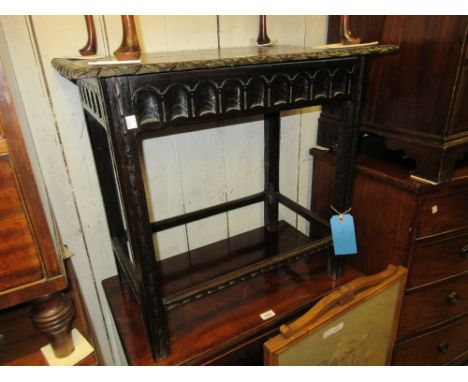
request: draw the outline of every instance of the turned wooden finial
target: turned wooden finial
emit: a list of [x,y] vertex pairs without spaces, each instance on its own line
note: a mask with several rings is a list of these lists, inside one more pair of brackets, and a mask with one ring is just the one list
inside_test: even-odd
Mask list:
[[361,41],[361,39],[353,36],[351,31],[350,28],[350,21],[349,23],[350,16],[348,15],[342,15],[340,18],[340,33],[341,43],[344,45],[348,45],[359,44]]
[[130,15],[122,15],[123,33],[123,37],[122,42],[119,48],[114,52],[114,56],[119,60],[134,60],[140,57],[141,52],[135,25],[134,16]]
[[73,352],[74,348],[73,340],[71,334],[71,327],[75,312],[73,304],[69,296],[62,293],[54,293],[43,296],[34,301],[30,316],[34,326],[40,332],[48,337],[55,355],[58,358],[64,358]]
[[95,55],[97,50],[97,46],[96,35],[95,27],[93,17],[92,15],[85,15],[86,26],[87,30],[88,38],[87,42],[85,46],[79,50],[80,54],[84,56]]
[[266,16],[264,15],[260,15],[259,18],[259,30],[257,40],[257,45],[260,46],[267,46],[271,44],[270,38],[268,36],[266,26]]

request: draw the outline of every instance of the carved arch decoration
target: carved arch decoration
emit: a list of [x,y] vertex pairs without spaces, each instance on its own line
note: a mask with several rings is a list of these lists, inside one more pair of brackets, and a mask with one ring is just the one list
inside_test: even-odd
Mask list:
[[342,68],[337,68],[332,74],[331,88],[331,92],[332,96],[345,95],[349,92],[349,88],[351,81],[350,75],[346,70]]
[[350,84],[355,73],[355,65],[353,61],[345,65],[326,69],[322,67],[308,68],[303,66],[295,71],[290,68],[278,73],[247,73],[243,76],[229,77],[225,75],[210,80],[202,79],[196,82],[187,81],[182,77],[175,83],[162,80],[154,81],[141,87],[137,84],[133,90],[132,101],[138,123],[138,127],[144,130],[164,127],[168,125],[176,124],[180,120],[197,122],[225,116],[233,116],[246,111],[265,112],[276,110],[284,110],[302,105],[312,105],[327,99],[338,97],[349,96],[351,91]]
[[313,93],[312,98],[313,100],[326,99],[330,97],[330,93],[331,81],[332,77],[331,73],[327,70],[322,69],[322,70],[317,71],[314,75],[312,79],[313,83]]
[[294,76],[292,80],[292,88],[291,101],[294,102],[306,101],[310,100],[310,94],[309,90],[311,87],[311,82],[309,74],[305,72],[301,72]]
[[265,107],[268,105],[268,80],[262,76],[258,76],[250,79],[246,85],[246,106],[248,110],[255,109]]
[[162,96],[164,103],[164,116],[166,121],[173,121],[177,119],[187,119],[193,116],[193,112],[191,102],[191,94],[190,90],[187,86],[180,84],[175,84],[168,87],[161,96]]
[[222,82],[221,87],[221,112],[224,113],[234,112],[238,111],[239,112],[244,109],[244,85],[241,80],[236,78],[231,78],[233,79],[228,79]]
[[273,106],[290,103],[290,99],[291,79],[289,76],[280,73],[276,75],[271,79],[270,92],[271,106]]
[[143,126],[149,124],[158,124],[162,122],[161,118],[163,114],[162,112],[162,100],[156,89],[150,87],[146,87],[141,89],[136,93],[135,98],[135,112],[137,117],[138,125]]
[[201,82],[196,85],[193,92],[194,94],[193,100],[194,104],[195,116],[202,117],[208,115],[214,115],[218,114],[219,108],[219,104],[218,95],[219,89],[216,83],[210,81],[208,82]]

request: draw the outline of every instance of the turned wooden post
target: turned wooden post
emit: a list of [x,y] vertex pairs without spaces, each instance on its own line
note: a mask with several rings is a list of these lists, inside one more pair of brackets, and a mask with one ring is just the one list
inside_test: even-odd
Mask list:
[[74,307],[70,297],[63,293],[52,293],[44,296],[34,301],[30,316],[34,326],[38,331],[47,336],[51,343],[54,353],[57,358],[64,358],[74,351],[74,346],[71,334],[71,326],[75,313]]
[[123,37],[122,42],[120,46],[114,53],[115,57],[119,60],[134,60],[140,57],[141,52],[135,25],[134,16],[130,15],[122,15],[123,33]]
[[350,16],[348,15],[343,15],[341,16],[340,17],[340,33],[341,43],[344,45],[349,45],[358,44],[361,42],[360,38],[354,37],[350,29]]
[[257,40],[257,45],[262,46],[267,46],[271,44],[270,38],[268,37],[266,27],[266,16],[264,15],[260,15],[259,18],[259,30]]
[[97,50],[96,34],[94,22],[93,17],[92,15],[85,15],[86,26],[87,30],[88,38],[86,45],[81,49],[79,50],[80,54],[84,56],[95,55]]

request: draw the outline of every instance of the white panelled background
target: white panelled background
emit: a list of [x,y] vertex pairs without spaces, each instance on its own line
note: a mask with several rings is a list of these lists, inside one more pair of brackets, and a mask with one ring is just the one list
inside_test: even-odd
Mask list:
[[[105,364],[126,364],[125,359],[101,285],[103,279],[115,275],[116,271],[94,164],[76,86],[59,76],[50,65],[51,58],[76,55],[87,39],[83,16],[0,16],[0,54],[13,92],[21,123],[27,137],[29,150],[33,153],[34,163],[44,199],[48,197],[58,224],[63,241],[75,255],[73,259],[102,359]],[[143,143],[150,214],[154,221],[238,198],[261,191],[263,187],[263,121],[257,117],[241,122],[235,121],[220,128],[148,140]],[[217,48],[254,45],[258,29],[258,16],[148,16],[136,16],[137,28],[143,52],[154,52]],[[281,119],[280,190],[287,196],[305,206],[310,206],[312,159],[308,153],[315,142],[318,108],[310,108],[283,114]],[[263,208],[261,203],[159,233],[155,239],[158,257],[162,259],[261,226],[263,222]],[[268,33],[273,43],[303,46],[321,45],[326,42],[327,16],[267,16]],[[95,16],[99,54],[109,54],[119,46],[122,34],[120,16]],[[305,220],[285,208],[280,208],[280,217],[305,233],[308,229]]]

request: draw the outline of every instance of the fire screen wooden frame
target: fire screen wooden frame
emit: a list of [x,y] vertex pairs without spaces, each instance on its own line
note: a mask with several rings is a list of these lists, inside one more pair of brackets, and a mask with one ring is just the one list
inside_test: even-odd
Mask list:
[[292,323],[280,327],[280,334],[266,342],[264,346],[264,365],[287,366],[304,366],[308,365],[323,366],[374,366],[390,364],[407,273],[406,267],[390,265],[386,270],[377,274],[358,278],[344,285],[321,300],[304,315]]

